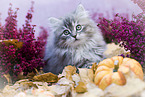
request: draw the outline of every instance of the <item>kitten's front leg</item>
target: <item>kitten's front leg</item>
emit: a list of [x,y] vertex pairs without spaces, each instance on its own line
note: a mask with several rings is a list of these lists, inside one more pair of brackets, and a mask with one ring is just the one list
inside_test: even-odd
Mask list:
[[85,63],[85,68],[89,68],[88,69],[92,68],[93,63],[97,63],[98,65],[98,62],[92,61],[87,61],[86,65]]
[[92,62],[87,59],[84,59],[75,64],[76,67],[79,68],[91,68],[92,64],[93,63],[95,62]]

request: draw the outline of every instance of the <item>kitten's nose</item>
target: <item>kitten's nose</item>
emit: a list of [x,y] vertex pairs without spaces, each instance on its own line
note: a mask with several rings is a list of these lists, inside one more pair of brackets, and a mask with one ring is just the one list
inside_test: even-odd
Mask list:
[[77,35],[72,36],[75,38],[76,38]]
[[75,37],[78,35],[73,35],[72,37],[76,39],[74,40],[79,40]]
[[77,38],[77,34],[75,35],[71,34],[72,37],[76,39],[74,40],[79,40]]

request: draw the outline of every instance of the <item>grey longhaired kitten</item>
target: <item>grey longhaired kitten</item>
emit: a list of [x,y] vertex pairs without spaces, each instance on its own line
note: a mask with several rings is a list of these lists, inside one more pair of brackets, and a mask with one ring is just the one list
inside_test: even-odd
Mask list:
[[44,60],[48,61],[47,62],[47,64],[44,68],[44,72],[51,72],[57,74],[62,72],[63,68],[67,65],[74,65],[77,67],[84,67],[89,65],[94,62],[99,62],[103,57],[103,53],[105,49],[106,45],[105,41],[104,41],[101,33],[99,29],[93,21],[94,20],[90,19],[88,12],[84,9],[84,7],[80,4],[75,11],[69,14],[63,18],[58,19],[53,17],[49,18],[49,26],[50,26],[52,31],[51,32],[48,38],[46,47],[45,51],[45,55]]

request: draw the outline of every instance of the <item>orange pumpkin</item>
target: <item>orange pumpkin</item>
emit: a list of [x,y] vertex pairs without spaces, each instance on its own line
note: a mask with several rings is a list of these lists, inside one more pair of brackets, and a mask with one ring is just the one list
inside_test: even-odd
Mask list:
[[104,60],[99,63],[97,68],[95,72],[95,74],[94,81],[96,85],[103,90],[108,86],[113,83],[117,84],[118,85],[125,85],[126,83],[126,79],[128,76],[133,77],[131,76],[139,78],[142,80],[143,80],[143,73],[142,68],[140,64],[140,63],[133,59],[129,58],[124,58],[120,56],[114,56],[116,57],[108,58]]

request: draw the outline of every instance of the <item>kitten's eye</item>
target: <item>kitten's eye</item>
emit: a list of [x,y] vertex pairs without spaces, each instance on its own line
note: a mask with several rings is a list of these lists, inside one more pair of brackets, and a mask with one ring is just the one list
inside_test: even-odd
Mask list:
[[82,26],[81,25],[77,25],[76,27],[76,31],[78,31],[82,29]]
[[70,34],[69,30],[65,30],[62,32],[66,35],[69,35]]

